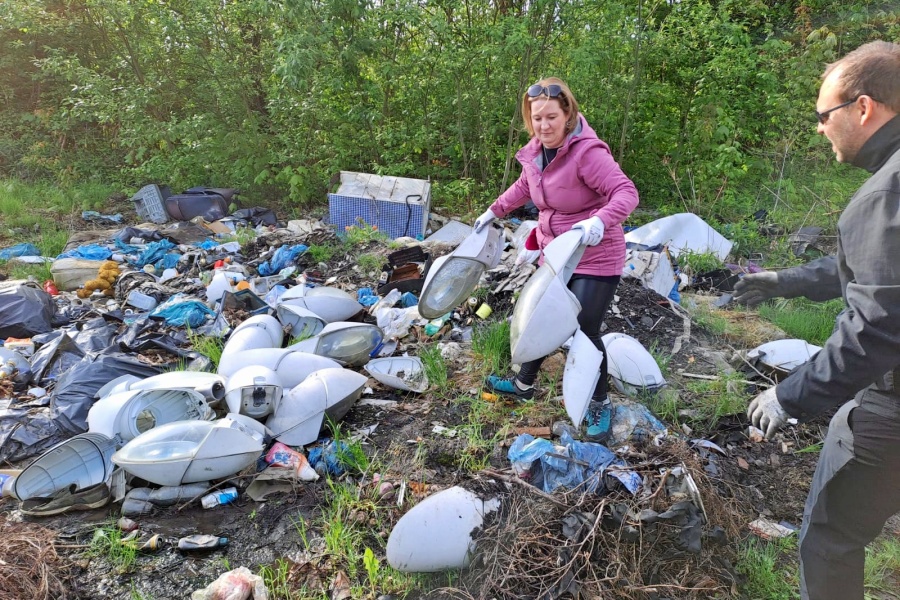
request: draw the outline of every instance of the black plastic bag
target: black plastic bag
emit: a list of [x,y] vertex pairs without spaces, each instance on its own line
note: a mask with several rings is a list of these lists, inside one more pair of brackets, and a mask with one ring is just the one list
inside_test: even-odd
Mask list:
[[55,305],[50,295],[38,287],[30,285],[7,286],[0,290],[0,338],[28,338],[34,335],[51,331],[53,327],[53,321],[55,310]]
[[141,361],[135,356],[131,356],[110,350],[102,353],[89,354],[60,376],[51,397],[51,416],[61,428],[73,434],[83,433],[88,429],[86,420],[89,409],[94,404],[97,391],[108,382],[120,376],[129,374],[144,378],[160,373],[167,365],[153,366]]

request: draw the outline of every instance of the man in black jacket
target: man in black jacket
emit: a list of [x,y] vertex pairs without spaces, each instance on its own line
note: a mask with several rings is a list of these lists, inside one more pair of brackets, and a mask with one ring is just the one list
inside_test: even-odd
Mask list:
[[806,503],[800,538],[801,595],[804,600],[863,600],[865,547],[879,534],[888,518],[900,509],[900,116],[900,45],[881,41],[866,44],[826,68],[817,103],[818,132],[831,140],[837,160],[866,169],[873,174],[854,195],[838,221],[838,255],[776,273],[768,272],[745,276],[736,287],[735,300],[751,305],[776,296],[805,296],[818,301],[842,296],[846,306],[821,352],[779,384],[759,394],[749,405],[748,417],[770,437],[792,417],[804,421],[842,404],[831,421]]

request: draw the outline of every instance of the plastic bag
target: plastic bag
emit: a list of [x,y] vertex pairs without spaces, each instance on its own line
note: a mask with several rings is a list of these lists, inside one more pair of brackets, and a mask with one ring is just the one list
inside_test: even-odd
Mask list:
[[521,434],[514,440],[509,449],[507,455],[512,464],[513,471],[521,478],[532,481],[534,476],[533,467],[536,461],[537,461],[548,452],[554,452],[554,445],[548,440],[541,438],[535,438],[529,434]]
[[33,381],[38,384],[45,385],[57,380],[64,372],[82,360],[86,354],[67,333],[62,332],[49,342],[42,345],[32,357],[31,362],[33,373]]
[[31,256],[40,256],[40,250],[32,244],[28,243],[22,243],[0,250],[0,260],[7,261],[14,257]]
[[112,255],[112,251],[105,247],[95,244],[87,244],[64,252],[57,256],[56,259],[71,258],[79,258],[91,260],[104,260],[109,259]]
[[204,589],[194,591],[191,596],[191,600],[268,600],[268,594],[262,577],[255,575],[247,568],[242,566],[225,573]]
[[314,481],[319,479],[319,474],[314,470],[305,456],[299,452],[280,442],[275,442],[266,454],[265,459],[268,465],[272,467],[282,467],[292,469],[300,480],[305,481]]
[[297,257],[308,249],[308,246],[301,244],[291,246],[286,244],[275,250],[272,257],[258,266],[258,273],[263,276],[270,276],[277,273],[294,261]]
[[207,319],[216,317],[216,313],[199,300],[190,299],[181,294],[177,294],[159,306],[150,313],[150,317],[164,319],[167,325],[174,326],[197,328],[206,323]]
[[4,286],[0,291],[0,338],[27,338],[35,335],[52,331],[55,306],[51,296],[38,287],[31,285]]
[[616,409],[611,424],[611,433],[608,445],[626,444],[629,440],[644,441],[664,437],[667,432],[666,428],[650,411],[647,407],[639,403],[627,401],[616,402]]
[[166,365],[162,365],[158,368],[147,364],[132,356],[110,351],[110,353],[88,354],[60,376],[50,399],[51,416],[63,430],[76,434],[87,431],[87,414],[94,401],[95,394],[106,383],[122,375],[130,374],[143,378],[159,374]]

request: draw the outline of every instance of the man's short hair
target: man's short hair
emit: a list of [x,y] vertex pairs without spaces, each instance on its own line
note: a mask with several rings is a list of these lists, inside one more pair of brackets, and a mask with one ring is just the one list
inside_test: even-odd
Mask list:
[[875,41],[864,44],[839,60],[828,65],[822,76],[823,79],[836,69],[841,69],[837,84],[844,99],[848,100],[862,95],[866,95],[887,106],[894,112],[900,114],[900,45],[884,41]]

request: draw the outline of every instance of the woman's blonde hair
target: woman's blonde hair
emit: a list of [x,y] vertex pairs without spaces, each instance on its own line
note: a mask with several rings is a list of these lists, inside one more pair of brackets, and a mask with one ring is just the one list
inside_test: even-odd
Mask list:
[[545,100],[553,99],[558,100],[562,109],[566,116],[566,126],[565,131],[566,135],[570,134],[576,128],[579,111],[578,103],[567,84],[557,77],[548,77],[540,80],[535,84],[544,87],[552,85],[556,85],[560,87],[560,94],[552,98],[544,94],[533,97],[529,96],[527,91],[523,94],[522,105],[521,109],[525,126],[532,138],[535,134],[532,124],[532,103],[540,99]]

